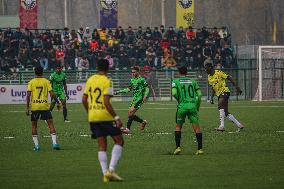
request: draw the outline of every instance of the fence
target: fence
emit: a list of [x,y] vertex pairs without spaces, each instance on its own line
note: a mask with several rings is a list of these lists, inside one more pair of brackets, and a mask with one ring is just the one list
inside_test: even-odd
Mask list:
[[[257,92],[258,82],[258,70],[255,68],[243,68],[241,69],[225,69],[224,71],[231,75],[236,81],[243,91],[242,95],[238,96],[233,86],[229,82],[228,85],[231,91],[231,100],[250,100],[254,99]],[[156,94],[157,100],[172,100],[171,91],[171,80],[179,76],[176,70],[167,71],[161,70],[156,70],[148,73],[148,79],[149,83],[153,88]],[[26,72],[21,72],[15,75],[2,75],[0,79],[0,84],[7,84],[11,85],[15,84],[19,85],[27,85],[28,81],[34,77],[34,73],[30,71]],[[115,91],[121,88],[128,87],[129,79],[131,78],[131,74],[129,70],[111,71],[108,76],[113,80],[114,89]],[[197,80],[201,89],[204,99],[208,99],[210,95],[209,93],[210,89],[208,85],[207,78],[207,74],[203,71],[190,71],[187,75],[191,78]],[[72,71],[66,71],[67,79],[67,83],[85,83],[87,78],[96,72],[93,70],[84,72]],[[284,69],[275,68],[280,73],[280,77],[276,79],[279,80],[281,90],[281,94],[280,98],[283,99],[284,97],[284,89],[283,85],[284,81]],[[118,97],[117,99],[124,100],[129,100],[132,94],[127,94]],[[51,72],[45,72],[44,77],[48,78]],[[150,100],[152,100],[151,96],[154,96],[151,93]]]

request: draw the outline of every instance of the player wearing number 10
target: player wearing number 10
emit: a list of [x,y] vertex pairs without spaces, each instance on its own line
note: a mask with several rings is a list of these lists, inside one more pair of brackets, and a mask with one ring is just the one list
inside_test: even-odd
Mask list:
[[53,144],[53,149],[58,150],[60,149],[59,146],[56,141],[56,131],[54,126],[52,117],[51,113],[49,109],[48,97],[48,93],[50,93],[52,97],[53,98],[57,98],[52,90],[50,82],[46,79],[42,77],[43,73],[43,68],[39,66],[35,68],[35,73],[36,77],[30,81],[29,81],[28,85],[27,96],[27,106],[26,113],[27,117],[30,113],[30,109],[31,111],[32,132],[32,136],[34,143],[34,149],[35,151],[39,151],[40,149],[37,132],[37,123],[38,119],[45,120],[46,120],[47,123],[50,130],[50,132]]
[[181,130],[187,116],[192,124],[192,127],[196,135],[198,145],[198,149],[195,155],[200,155],[204,153],[202,149],[202,135],[201,130],[199,125],[199,121],[198,112],[200,107],[202,94],[196,81],[187,77],[186,78],[187,71],[187,67],[183,66],[178,69],[180,74],[180,77],[173,80],[172,83],[172,94],[178,103],[176,115],[176,125],[175,134],[176,148],[174,152],[174,156],[180,154],[182,150],[180,146],[181,136]]

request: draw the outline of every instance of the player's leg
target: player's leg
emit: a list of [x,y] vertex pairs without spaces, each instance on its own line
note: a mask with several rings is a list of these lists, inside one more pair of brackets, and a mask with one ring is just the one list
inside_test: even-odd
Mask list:
[[40,149],[38,138],[37,127],[37,120],[38,120],[40,115],[38,111],[32,111],[31,114],[32,131],[32,137],[34,144],[34,151],[39,151]]
[[46,120],[46,122],[49,128],[52,141],[52,145],[53,149],[58,150],[60,149],[60,147],[58,143],[57,144],[57,139],[56,130],[54,126],[53,119],[50,111],[42,111],[41,119],[44,120]]
[[197,113],[196,109],[195,110],[189,112],[191,112],[189,116],[189,119],[192,124],[192,127],[195,133],[197,142],[197,150],[196,155],[202,155],[204,153],[202,149],[203,148],[202,139],[202,134],[201,129],[199,123],[199,117]]
[[182,125],[184,124],[186,115],[186,111],[182,109],[177,109],[176,116],[176,121],[175,134],[175,138],[176,148],[174,152],[174,155],[176,155],[180,154],[182,150],[181,147],[181,135]]
[[218,98],[218,106],[219,112],[220,124],[218,128],[215,130],[223,132],[225,130],[224,126],[225,110],[229,109],[227,107],[227,103],[225,103],[229,101],[227,100],[226,99],[223,95],[220,95]]
[[71,121],[67,119],[67,111],[66,98],[64,94],[63,94],[61,95],[60,96],[60,100],[62,104],[63,110],[63,114],[64,122],[71,122]]
[[138,99],[138,101],[137,99],[133,105],[134,105],[133,111],[130,113],[134,121],[139,122],[137,123],[141,123],[140,128],[142,130],[144,130],[146,125],[147,125],[147,121],[142,119],[135,114],[142,105],[143,101],[143,99]]
[[229,95],[228,93],[227,100],[225,103],[225,116],[231,121],[236,124],[236,126],[240,129],[237,131],[241,131],[239,130],[244,128],[244,126],[234,117],[235,116],[230,113],[229,112],[228,103]]
[[114,145],[112,149],[111,160],[110,159],[109,169],[110,173],[109,178],[111,181],[121,181],[123,180],[116,172],[115,174],[115,170],[119,160],[120,160],[124,143],[124,142],[121,131],[120,129],[112,125],[115,123],[111,122],[106,122],[105,125],[104,125],[108,133],[112,138],[115,144]]
[[[53,99],[51,100],[51,104],[50,104],[50,111],[53,111],[53,109],[54,109],[55,105],[60,102],[58,100],[56,96],[56,99]],[[56,95],[57,96],[57,95]]]
[[107,140],[106,136],[99,136],[98,138],[97,136],[98,146],[98,158],[101,168],[103,175],[104,175],[103,180],[104,182],[108,182],[109,180],[110,175],[109,175],[107,159],[107,151],[106,153],[107,147]]

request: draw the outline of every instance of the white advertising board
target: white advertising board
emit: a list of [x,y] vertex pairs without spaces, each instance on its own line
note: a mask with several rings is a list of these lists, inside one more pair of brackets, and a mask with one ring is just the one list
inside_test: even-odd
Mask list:
[[[0,104],[24,104],[26,103],[27,89],[27,85],[0,85]],[[67,84],[67,88],[68,90],[67,92],[69,96],[69,100],[66,102],[71,103],[81,103],[82,99],[83,91],[84,93],[85,84],[81,83],[77,84]]]

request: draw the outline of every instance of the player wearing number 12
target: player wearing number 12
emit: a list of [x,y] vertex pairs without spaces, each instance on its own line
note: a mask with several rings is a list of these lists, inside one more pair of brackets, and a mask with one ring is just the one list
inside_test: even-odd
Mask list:
[[[102,59],[98,61],[97,66],[98,73],[92,76],[87,80],[82,101],[85,108],[88,114],[88,120],[90,124],[90,128],[92,133],[92,138],[97,138],[99,148],[98,157],[104,177],[103,178],[103,182],[114,181],[122,181],[122,178],[120,177],[114,172],[119,159],[120,159],[124,142],[120,128],[122,127],[122,123],[119,117],[115,112],[111,104],[111,98],[113,95],[113,90],[112,83],[107,77],[107,73],[109,69],[109,63],[106,59]],[[111,136],[116,145],[113,146],[112,153],[110,163],[108,169],[107,162],[107,136]]]
[[43,78],[43,68],[39,66],[35,68],[35,73],[36,77],[30,81],[29,81],[28,85],[27,94],[27,104],[26,115],[29,116],[30,114],[30,109],[31,111],[32,132],[32,136],[33,140],[35,146],[34,147],[35,152],[40,150],[40,148],[38,138],[37,129],[37,125],[38,119],[45,120],[50,130],[51,137],[53,144],[53,149],[57,150],[61,149],[57,143],[56,138],[56,131],[53,122],[52,115],[49,109],[48,96],[48,92],[52,97],[53,98],[57,98],[52,90],[50,83],[47,79]]
[[202,149],[202,135],[201,130],[199,125],[199,121],[198,112],[200,107],[201,101],[201,97],[202,95],[199,87],[197,81],[191,79],[186,76],[187,72],[187,67],[183,66],[179,68],[180,77],[173,80],[172,83],[172,95],[178,101],[176,116],[176,123],[175,136],[176,148],[174,152],[174,156],[180,154],[182,150],[180,146],[181,137],[181,133],[182,127],[185,121],[186,117],[188,118],[196,135],[198,145],[198,149],[195,155],[201,155],[204,153]]

